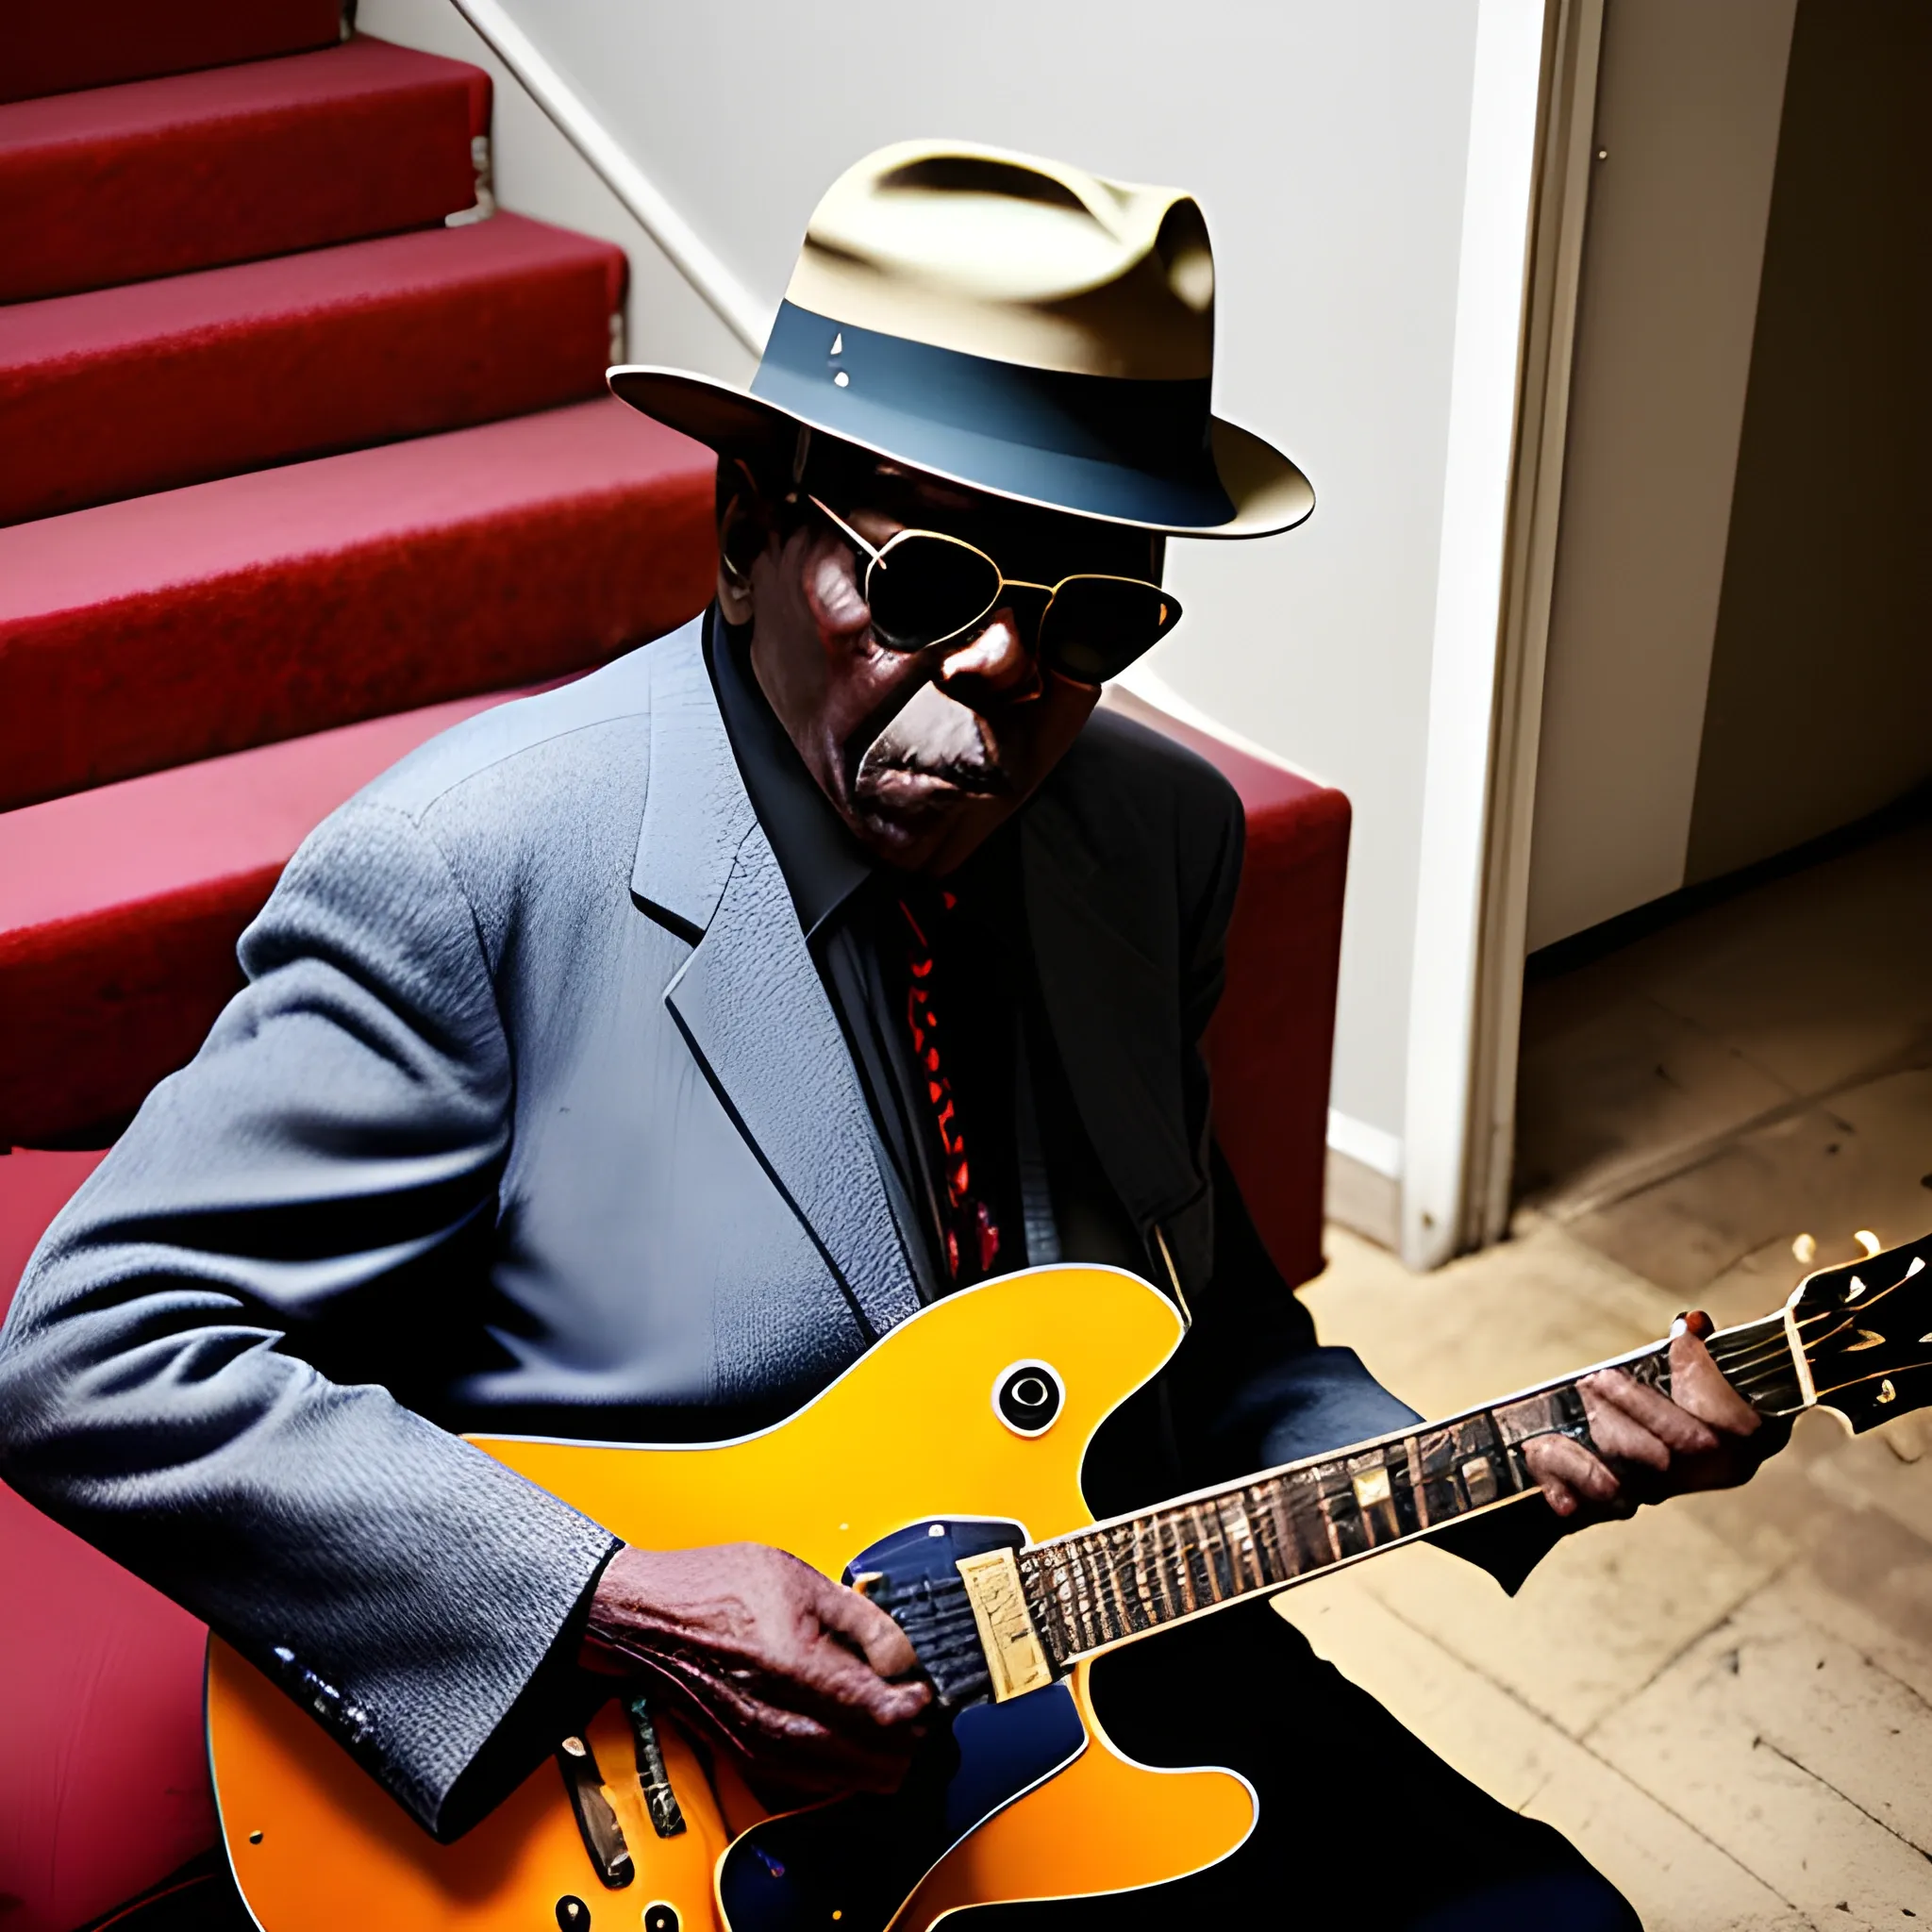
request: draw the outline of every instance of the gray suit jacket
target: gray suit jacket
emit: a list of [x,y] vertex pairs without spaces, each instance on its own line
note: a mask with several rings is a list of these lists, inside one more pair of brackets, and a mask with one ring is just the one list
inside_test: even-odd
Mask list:
[[[426,1825],[458,1830],[553,1739],[575,1616],[613,1541],[606,1530],[456,1438],[475,1428],[635,1440],[718,1439],[792,1409],[918,1305],[859,1086],[767,839],[754,816],[724,735],[693,625],[570,687],[478,716],[420,750],[335,813],[303,846],[240,948],[247,981],[190,1066],[162,1084],[40,1247],[0,1340],[0,1474],[277,1673]],[[1221,987],[1223,940],[1240,867],[1241,814],[1229,788],[1200,760],[1139,727],[1102,714],[1023,816],[1023,874],[1044,995],[1083,1123],[1141,1233],[1160,1225],[1192,1303],[1235,1310],[1204,1349],[1206,1434],[1246,1419],[1220,1459],[1294,1454],[1371,1433],[1407,1416],[1343,1351],[1315,1351],[1306,1320],[1218,1193],[1198,1040]],[[1274,1375],[1236,1400],[1233,1360]]]

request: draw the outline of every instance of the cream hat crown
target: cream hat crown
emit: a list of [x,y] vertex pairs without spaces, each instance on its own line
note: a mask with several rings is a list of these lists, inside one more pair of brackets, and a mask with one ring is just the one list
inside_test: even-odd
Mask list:
[[1207,225],[1195,198],[1178,190],[1111,181],[1060,162],[977,144],[929,141],[896,143],[867,156],[838,178],[817,206],[758,370],[747,391],[687,372],[634,365],[609,371],[612,391],[649,414],[725,451],[798,424],[999,496],[1175,534],[1229,537],[1267,534],[1302,521],[1314,506],[1307,479],[1281,452],[1211,413],[1215,275]]

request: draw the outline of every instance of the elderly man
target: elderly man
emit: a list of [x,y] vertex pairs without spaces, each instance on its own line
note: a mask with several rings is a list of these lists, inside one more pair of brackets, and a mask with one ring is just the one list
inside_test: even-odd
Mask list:
[[[774,1548],[636,1549],[458,1439],[464,1429],[658,1441],[718,1440],[783,1418],[921,1306],[997,1274],[1058,1258],[1118,1264],[1180,1300],[1192,1325],[1168,1373],[1109,1424],[1088,1465],[1090,1499],[1112,1510],[1373,1434],[1409,1418],[1346,1351],[1324,1349],[1261,1249],[1215,1141],[1199,1040],[1216,1001],[1242,843],[1238,803],[1207,765],[1095,706],[1101,684],[1163,636],[1180,613],[1161,581],[1165,538],[1265,535],[1307,515],[1313,493],[1287,458],[1209,413],[1214,266],[1194,202],[1020,156],[923,143],[869,157],[824,197],[751,391],[662,370],[614,370],[616,392],[718,449],[718,599],[704,619],[572,686],[474,719],[379,779],[308,841],[241,948],[248,981],[191,1066],[161,1085],[35,1257],[0,1351],[0,1467],[11,1483],[280,1675],[424,1827],[448,1839],[481,1818],[621,1676],[667,1691],[771,1790],[892,1790],[936,1716],[908,1640],[874,1606]],[[1468,1786],[1257,1606],[1118,1653],[1095,1670],[1100,1713],[1122,1749],[1155,1763],[1231,1763],[1259,1792],[1259,1826],[1235,1857],[1158,1891],[1001,1910],[1108,1927],[1285,1919],[1317,1858],[1355,1925],[1626,1926],[1629,1908],[1565,1842]],[[1741,1474],[1757,1419],[1687,1337],[1670,1399],[1615,1375],[1591,1387],[1589,1440],[1539,1438],[1529,1458],[1554,1507],[1478,1554],[1513,1581],[1563,1524],[1619,1505],[1620,1474],[1642,1466],[1653,1492]],[[1415,1857],[1385,1857],[1391,1819]]]

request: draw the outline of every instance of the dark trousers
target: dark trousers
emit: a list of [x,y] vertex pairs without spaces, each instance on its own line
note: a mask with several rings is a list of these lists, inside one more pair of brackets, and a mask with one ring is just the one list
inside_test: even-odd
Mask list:
[[1368,1695],[1314,1655],[1303,1636],[1264,1603],[1235,1607],[1099,1660],[1093,1672],[1094,1705],[1110,1737],[1126,1755],[1150,1765],[1224,1765],[1242,1771],[1256,1789],[1260,1815],[1247,1842],[1221,1864],[1170,1885],[1109,1898],[992,1908],[983,1919],[999,1932],[1175,1932],[1179,1929],[1350,1927],[1350,1932],[1641,1932],[1630,1905],[1553,1828],[1512,1812],[1445,1764]]
[[[1114,1897],[981,1908],[959,1923],[1001,1932],[1257,1932],[1347,1925],[1351,1932],[1641,1932],[1636,1914],[1619,1893],[1554,1829],[1511,1811],[1445,1765],[1373,1700],[1311,1653],[1305,1640],[1264,1604],[1241,1607],[1104,1658],[1094,1669],[1094,1703],[1112,1740],[1131,1757],[1153,1765],[1229,1765],[1256,1786],[1261,1813],[1243,1847],[1218,1866],[1171,1885]],[[209,1871],[113,1922],[115,1932],[252,1932],[225,1872]]]

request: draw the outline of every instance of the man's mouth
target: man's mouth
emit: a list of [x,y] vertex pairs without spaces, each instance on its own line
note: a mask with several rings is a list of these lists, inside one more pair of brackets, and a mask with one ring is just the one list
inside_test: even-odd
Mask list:
[[975,712],[929,685],[923,688],[882,729],[860,759],[852,786],[856,799],[903,807],[939,803],[944,793],[1001,796],[1011,791],[1009,779],[987,743],[983,721]]

